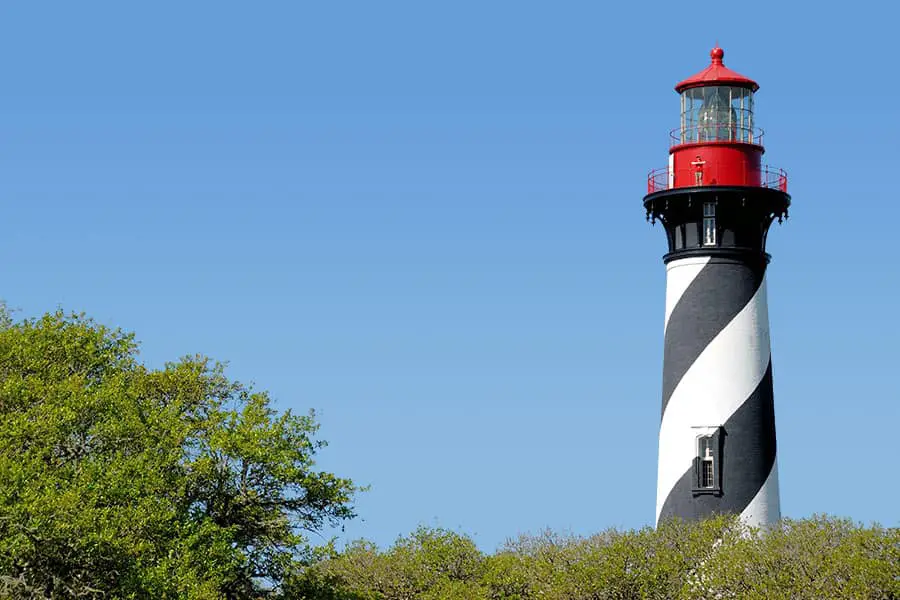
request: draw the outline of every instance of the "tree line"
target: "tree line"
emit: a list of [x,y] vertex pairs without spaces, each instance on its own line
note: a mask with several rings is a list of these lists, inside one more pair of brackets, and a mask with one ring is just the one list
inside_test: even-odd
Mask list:
[[785,520],[769,531],[749,530],[732,517],[719,516],[700,522],[668,521],[656,529],[647,528],[636,531],[607,531],[587,537],[557,535],[551,532],[513,539],[491,556],[481,553],[469,537],[448,530],[421,528],[383,551],[366,542],[355,543],[339,554],[290,576],[286,590],[287,597],[326,600],[674,600],[745,599],[749,600],[900,599],[900,530],[862,526],[849,520],[823,516],[800,520]]
[[517,538],[492,554],[484,554],[467,535],[436,528],[420,528],[383,550],[362,540],[340,550],[320,534],[355,517],[354,500],[360,488],[347,478],[316,469],[315,458],[322,446],[315,415],[275,410],[268,394],[227,378],[222,365],[202,356],[187,356],[154,370],[141,363],[134,334],[104,326],[83,315],[57,312],[33,319],[14,320],[0,308],[0,599],[152,599],[235,600],[266,598],[333,600],[528,600],[645,598],[900,598],[900,530],[827,517],[784,522],[769,532],[751,531],[727,515],[696,523],[670,522],[656,529],[604,532],[587,538],[549,533]]

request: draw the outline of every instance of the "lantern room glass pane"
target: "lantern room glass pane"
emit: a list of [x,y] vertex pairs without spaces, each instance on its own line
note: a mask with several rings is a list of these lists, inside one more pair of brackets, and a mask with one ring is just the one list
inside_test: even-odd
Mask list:
[[754,142],[753,125],[753,96],[751,90],[740,88],[731,88],[731,92],[732,96],[731,105],[736,117],[735,140],[750,143]]
[[688,89],[682,93],[681,104],[682,108],[681,121],[681,143],[723,141],[754,142],[753,130],[752,93],[749,89],[730,86],[708,86]]

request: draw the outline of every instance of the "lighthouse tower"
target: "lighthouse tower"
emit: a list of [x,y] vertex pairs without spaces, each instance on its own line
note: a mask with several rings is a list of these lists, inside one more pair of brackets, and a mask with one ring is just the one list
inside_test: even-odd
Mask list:
[[672,131],[668,167],[650,172],[644,204],[648,220],[662,222],[667,238],[664,355],[656,517],[658,522],[674,516],[692,520],[716,513],[736,513],[750,525],[765,526],[780,519],[772,374],[765,274],[770,257],[766,252],[766,236],[772,221],[786,218],[790,202],[785,171],[763,165],[763,132],[754,125],[754,97],[758,84],[724,66],[723,50],[717,47],[712,50],[710,66],[674,87],[680,97],[680,126]]

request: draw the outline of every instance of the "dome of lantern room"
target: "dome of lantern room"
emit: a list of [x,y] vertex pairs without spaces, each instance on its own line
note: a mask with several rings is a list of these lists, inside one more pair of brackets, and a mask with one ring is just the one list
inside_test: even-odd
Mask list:
[[759,85],[754,81],[724,66],[724,50],[717,46],[710,51],[711,64],[698,73],[682,81],[675,86],[675,90],[679,93],[692,88],[719,85],[728,85],[747,88],[754,92],[759,89]]

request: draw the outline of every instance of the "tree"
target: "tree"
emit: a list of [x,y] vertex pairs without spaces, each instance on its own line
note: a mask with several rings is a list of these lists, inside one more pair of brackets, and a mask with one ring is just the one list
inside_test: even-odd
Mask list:
[[268,395],[226,378],[222,365],[200,356],[187,357],[154,371],[140,363],[134,335],[104,327],[81,315],[51,314],[38,319],[13,321],[0,311],[0,598],[256,598],[277,592],[285,573],[321,553],[306,536],[354,517],[352,499],[358,488],[348,479],[314,470],[314,456],[325,443],[315,438],[318,427],[313,414],[276,413]]

